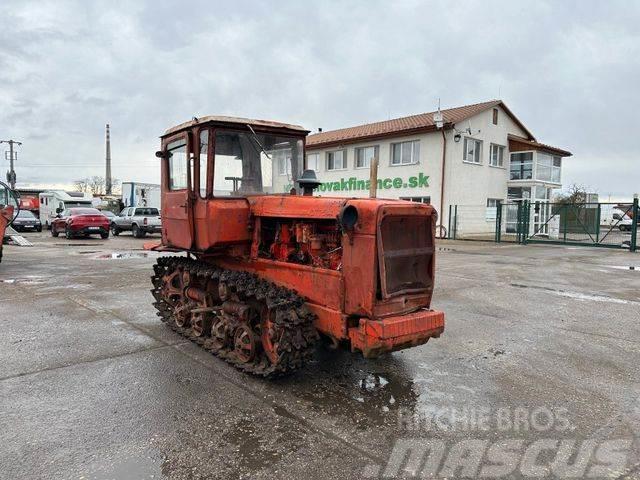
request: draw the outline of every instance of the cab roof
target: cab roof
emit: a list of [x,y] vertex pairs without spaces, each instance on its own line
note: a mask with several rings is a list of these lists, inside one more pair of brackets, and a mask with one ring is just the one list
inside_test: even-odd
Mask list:
[[269,120],[253,119],[238,117],[211,115],[198,118],[195,117],[190,121],[182,123],[167,130],[163,135],[164,137],[182,130],[188,129],[196,125],[208,123],[231,124],[229,125],[237,124],[245,126],[250,125],[253,127],[266,127],[272,129],[281,129],[300,132],[306,134],[310,132],[301,126],[297,125],[283,123]]

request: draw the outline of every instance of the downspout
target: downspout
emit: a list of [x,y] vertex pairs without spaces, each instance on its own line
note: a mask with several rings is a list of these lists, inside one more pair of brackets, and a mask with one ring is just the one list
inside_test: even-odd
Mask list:
[[441,181],[440,204],[440,225],[443,225],[444,200],[445,182],[445,175],[446,153],[446,139],[444,125],[441,131],[443,142],[442,154],[441,171]]

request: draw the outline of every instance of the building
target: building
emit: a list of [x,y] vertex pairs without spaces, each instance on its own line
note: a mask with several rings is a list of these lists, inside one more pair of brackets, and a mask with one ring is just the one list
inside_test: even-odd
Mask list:
[[370,164],[373,158],[378,156],[378,197],[407,199],[432,204],[440,213],[442,226],[448,223],[448,205],[471,205],[493,207],[497,201],[506,202],[524,199],[549,201],[554,189],[561,188],[562,158],[572,155],[568,151],[540,143],[526,127],[500,99],[487,102],[416,115],[309,135],[306,143],[307,167],[315,170],[321,183],[317,194],[361,197],[369,195]]
[[123,207],[154,207],[160,209],[161,205],[161,189],[159,184],[153,184],[137,182],[123,182],[121,192],[121,201]]

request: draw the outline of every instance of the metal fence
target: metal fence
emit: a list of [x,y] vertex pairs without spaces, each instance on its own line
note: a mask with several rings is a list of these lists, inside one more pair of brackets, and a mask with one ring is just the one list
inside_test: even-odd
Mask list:
[[452,205],[449,209],[447,238],[454,239],[521,243],[547,243],[618,248],[625,248],[633,251],[637,251],[638,209],[638,198],[632,202],[624,203],[564,203],[520,201],[503,203],[499,202],[492,206],[462,205]]

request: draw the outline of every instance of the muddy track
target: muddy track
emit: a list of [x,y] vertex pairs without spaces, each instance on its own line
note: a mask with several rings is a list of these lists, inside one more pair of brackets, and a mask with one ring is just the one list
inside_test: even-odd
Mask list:
[[[248,272],[228,270],[203,262],[183,257],[160,257],[154,267],[154,274],[151,278],[153,286],[152,290],[158,315],[171,329],[242,371],[256,375],[271,378],[290,373],[303,367],[313,354],[318,335],[313,325],[315,317],[304,304],[304,300],[293,291],[276,285]],[[250,319],[242,318],[236,315],[221,313],[225,304],[230,302],[246,307],[257,314]],[[194,285],[207,292],[206,297],[200,304],[194,304],[186,295],[187,288]],[[245,355],[238,348],[238,329],[243,329],[244,337],[253,339],[251,355]],[[225,292],[224,299],[217,295],[218,291]]]

